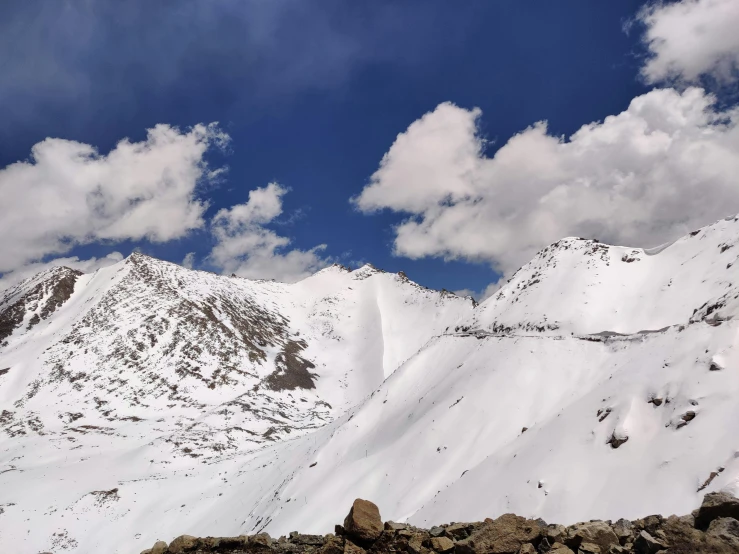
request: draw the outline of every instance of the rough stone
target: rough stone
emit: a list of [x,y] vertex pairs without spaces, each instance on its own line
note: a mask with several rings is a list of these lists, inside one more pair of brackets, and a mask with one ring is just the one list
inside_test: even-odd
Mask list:
[[574,552],[568,547],[562,543],[556,542],[552,544],[552,545],[549,551],[548,550],[549,554],[574,554]]
[[637,554],[653,554],[667,548],[666,544],[652,536],[651,534],[644,530],[642,530],[637,536],[634,542],[634,552]]
[[601,548],[597,544],[588,542],[583,542],[578,549],[578,554],[601,554]]
[[439,526],[434,526],[429,529],[429,535],[432,537],[440,537],[444,535],[444,528],[443,528]]
[[527,544],[522,545],[518,553],[519,554],[537,554],[537,552],[534,546],[530,543],[525,543]]
[[505,514],[494,520],[488,519],[467,538],[457,543],[457,551],[461,554],[475,554],[480,551],[490,554],[516,554],[523,544],[537,542],[541,538],[542,528],[539,523],[513,514]]
[[163,541],[157,541],[151,549],[149,554],[164,554],[166,551],[168,547],[167,543]]
[[569,538],[566,542],[571,548],[578,547],[582,544],[589,543],[597,545],[602,552],[606,552],[614,545],[620,545],[619,538],[610,526],[606,523],[602,521],[592,521],[594,522],[581,523],[571,527],[569,531]]
[[624,519],[619,519],[612,527],[613,531],[617,537],[620,545],[624,545],[627,541],[632,539],[634,534],[634,528],[633,524],[629,521]]
[[170,554],[178,554],[186,552],[192,550],[197,546],[198,540],[196,537],[188,535],[181,535],[173,540],[168,546],[168,550]]
[[442,536],[438,536],[430,538],[430,545],[432,550],[439,553],[445,553],[452,552],[455,548],[454,544],[449,538]]
[[737,552],[739,552],[739,521],[732,518],[719,518],[712,521],[707,531],[708,535],[716,537],[728,545],[735,547]]
[[470,525],[462,523],[459,523],[450,525],[445,528],[445,535],[455,540],[461,540],[467,537],[471,529]]
[[347,535],[358,543],[362,544],[374,542],[382,533],[383,529],[383,525],[378,507],[373,503],[369,501],[356,498],[351,509],[344,522],[344,529]]
[[398,523],[391,521],[387,521],[389,522],[385,522],[384,527],[385,530],[389,530],[396,531],[404,530],[408,528],[408,524],[402,523]]
[[712,521],[716,519],[728,517],[736,519],[739,519],[739,499],[726,493],[720,492],[706,494],[695,518],[695,524],[697,528],[703,530],[707,529]]
[[363,548],[355,544],[350,540],[346,539],[344,543],[343,554],[362,554],[366,552]]

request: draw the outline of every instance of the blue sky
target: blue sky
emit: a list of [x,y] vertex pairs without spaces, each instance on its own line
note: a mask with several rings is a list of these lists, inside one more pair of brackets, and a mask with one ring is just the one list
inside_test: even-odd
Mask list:
[[[230,140],[224,148],[209,147],[202,157],[211,167],[228,169],[193,192],[204,206],[200,226],[150,240],[137,233],[52,229],[62,244],[0,267],[8,274],[34,263],[75,256],[82,260],[118,252],[126,256],[134,248],[179,263],[191,252],[195,267],[220,270],[245,266],[215,261],[211,254],[219,239],[213,228],[217,211],[248,203],[250,191],[277,181],[283,188],[280,213],[258,224],[291,241],[276,251],[307,251],[322,244],[317,265],[334,261],[350,265],[367,262],[391,271],[405,270],[411,278],[429,287],[480,291],[520,261],[483,246],[475,250],[450,245],[398,246],[396,226],[409,218],[429,220],[429,211],[414,211],[390,197],[364,204],[356,202],[401,132],[446,101],[456,105],[458,121],[477,107],[483,115],[472,115],[483,160],[490,160],[510,138],[542,120],[548,121],[548,137],[570,136],[583,126],[625,112],[633,100],[658,87],[682,94],[692,85],[701,85],[732,107],[735,66],[719,68],[730,77],[717,77],[713,67],[690,74],[689,60],[674,73],[644,72],[648,60],[671,54],[649,49],[646,28],[660,29],[661,20],[636,19],[645,2],[576,0],[524,2],[493,1],[453,2],[439,0],[351,2],[324,0],[115,2],[100,0],[50,3],[39,0],[3,2],[0,8],[0,47],[3,51],[0,81],[0,168],[30,157],[33,146],[52,136],[92,146],[104,156],[121,140],[142,141],[157,123],[186,129],[215,121]],[[652,242],[722,214],[727,198],[720,198],[719,207],[707,206],[694,220],[675,208],[674,215],[658,213],[661,228],[655,230],[653,210],[640,221],[603,222],[604,214],[573,227],[571,231],[602,232],[608,238]],[[551,232],[509,247],[527,255],[571,229],[559,222]],[[486,242],[485,232],[518,235],[516,228],[500,231],[482,226],[468,242]],[[500,187],[519,187],[517,178],[489,177]],[[29,188],[30,194],[15,201],[32,210],[38,191]],[[625,227],[643,229],[632,237],[613,230]],[[731,192],[728,205],[736,211],[739,205]],[[244,274],[255,277],[253,264]],[[241,232],[229,226],[228,236]]]

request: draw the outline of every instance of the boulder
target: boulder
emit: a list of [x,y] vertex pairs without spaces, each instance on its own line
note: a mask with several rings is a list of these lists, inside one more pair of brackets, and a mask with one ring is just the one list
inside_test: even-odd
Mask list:
[[150,554],[164,554],[166,551],[168,547],[167,543],[163,541],[157,541],[153,547],[151,549]]
[[547,554],[575,554],[570,548],[563,544],[558,542],[554,542]]
[[356,499],[349,513],[345,518],[343,527],[346,535],[359,544],[366,544],[374,542],[382,533],[383,529],[383,525],[378,507],[373,503],[369,501],[360,499]]
[[471,525],[462,523],[458,523],[456,524],[451,524],[445,528],[445,535],[452,539],[457,540],[461,540],[467,537],[471,530]]
[[588,542],[583,542],[578,549],[578,554],[601,554],[601,548],[597,544]]
[[197,547],[198,540],[196,537],[188,535],[181,535],[173,540],[169,545],[168,548],[170,554],[179,554],[193,550]]
[[637,536],[634,542],[634,550],[635,554],[654,554],[662,550],[667,550],[667,544],[657,539],[643,529]]
[[323,547],[319,550],[320,554],[342,554],[344,551],[344,547],[342,539],[333,535],[327,535]]
[[388,531],[397,531],[404,530],[408,528],[408,524],[404,523],[399,523],[391,521],[389,521],[384,523],[384,529]]
[[581,544],[589,543],[597,545],[603,553],[608,552],[611,546],[620,545],[619,538],[610,526],[606,523],[602,521],[594,521],[590,522],[577,524],[569,528],[569,535],[566,544],[572,548],[579,548]]
[[541,538],[543,528],[539,523],[513,514],[506,514],[494,520],[488,519],[467,538],[457,542],[456,551],[462,554],[475,554],[479,552],[484,552],[488,554],[516,554],[524,543],[538,544]]
[[443,528],[439,526],[433,526],[429,531],[429,535],[432,537],[440,537],[444,535],[444,528]]
[[449,538],[440,536],[430,538],[430,543],[431,549],[436,552],[444,554],[451,552],[455,549],[455,545]]
[[712,521],[707,531],[707,535],[714,537],[720,540],[724,543],[735,548],[738,553],[739,551],[739,521],[732,518],[720,518]]
[[696,527],[702,530],[706,530],[712,521],[719,518],[730,518],[739,519],[739,499],[727,493],[722,492],[706,493],[702,504],[698,511],[695,520]]
[[624,519],[620,519],[613,524],[612,529],[618,539],[620,545],[624,545],[628,541],[632,539],[634,534],[634,529],[633,524],[629,521]]
[[527,543],[523,545],[522,545],[518,553],[519,554],[537,554],[537,552],[533,545],[531,543]]
[[250,545],[254,545],[260,547],[264,547],[268,548],[272,545],[273,541],[269,534],[265,533],[259,533],[250,538],[249,543]]
[[352,542],[350,539],[346,539],[344,542],[343,554],[364,554],[366,551],[361,547]]

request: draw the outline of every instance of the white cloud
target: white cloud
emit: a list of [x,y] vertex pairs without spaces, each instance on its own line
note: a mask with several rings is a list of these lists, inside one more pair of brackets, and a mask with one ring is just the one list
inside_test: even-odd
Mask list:
[[250,191],[248,202],[220,210],[214,217],[211,224],[211,230],[217,242],[208,259],[225,273],[233,273],[242,277],[267,279],[272,278],[286,282],[293,282],[306,277],[330,263],[319,255],[326,248],[323,244],[306,251],[296,249],[285,251],[291,240],[263,226],[272,222],[282,213],[282,197],[288,190],[276,183],[271,183],[267,186]]
[[196,188],[202,181],[215,179],[220,172],[210,170],[204,160],[205,153],[213,146],[224,146],[229,137],[213,125],[197,125],[185,132],[167,125],[158,125],[148,131],[145,141],[134,143],[124,139],[106,155],[99,154],[93,146],[73,141],[49,138],[33,146],[30,160],[17,162],[0,170],[0,195],[3,215],[0,221],[0,272],[12,271],[49,255],[68,252],[74,245],[108,240],[145,239],[161,243],[184,236],[188,231],[203,226],[202,215],[208,204],[196,197]]
[[95,257],[85,260],[80,260],[78,256],[59,258],[46,262],[41,262],[31,263],[11,272],[0,275],[0,292],[18,283],[23,280],[53,267],[64,266],[81,271],[84,273],[90,273],[107,266],[117,263],[123,259],[123,255],[117,251],[100,258]]
[[185,256],[182,262],[181,263],[182,266],[188,269],[192,269],[194,265],[195,259],[195,252],[190,252],[185,255]]
[[568,140],[548,134],[546,123],[540,122],[511,138],[491,159],[483,153],[484,143],[477,130],[478,110],[467,110],[445,102],[412,124],[405,133],[399,135],[368,184],[353,203],[365,213],[387,208],[410,216],[395,228],[394,254],[414,258],[430,256],[486,262],[507,275],[529,260],[538,249],[564,236],[584,236],[632,246],[653,246],[739,210],[739,109],[716,113],[713,98],[700,89],[690,88],[681,93],[671,89],[656,90],[634,99],[624,112],[582,127]]
[[651,55],[642,70],[642,74],[648,82],[654,83],[667,79],[694,81],[701,75],[709,73],[722,80],[735,77],[739,63],[739,0],[682,0],[674,3],[652,3],[639,12],[638,19],[647,27],[644,38]]

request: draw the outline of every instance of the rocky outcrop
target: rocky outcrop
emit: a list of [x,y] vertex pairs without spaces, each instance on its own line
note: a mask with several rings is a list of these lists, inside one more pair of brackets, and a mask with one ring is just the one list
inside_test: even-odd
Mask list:
[[693,554],[701,553],[739,554],[739,499],[725,493],[711,493],[705,496],[702,506],[691,515],[662,517],[655,515],[632,521],[622,519],[615,522],[597,520],[575,524],[568,527],[508,514],[481,522],[448,524],[435,526],[428,530],[390,521],[383,524],[378,507],[368,500],[356,499],[343,523],[336,526],[336,533],[323,536],[294,533],[275,539],[264,533],[251,536],[198,538],[187,535],[177,537],[168,545],[161,541],[140,554],[203,554],[210,553],[233,554],[362,554],[366,553],[455,554]]

